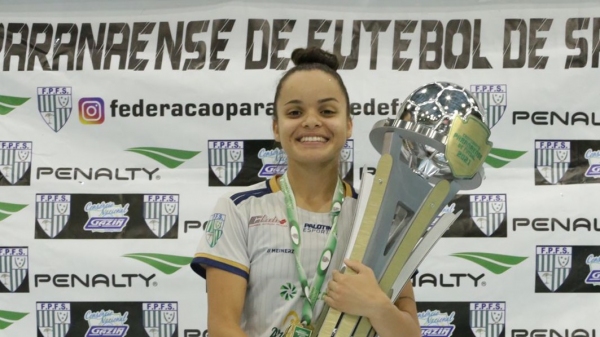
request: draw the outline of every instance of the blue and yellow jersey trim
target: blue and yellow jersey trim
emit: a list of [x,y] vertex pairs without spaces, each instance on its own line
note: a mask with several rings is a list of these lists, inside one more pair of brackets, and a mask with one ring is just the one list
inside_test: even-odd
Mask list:
[[191,263],[191,268],[199,275],[206,280],[206,271],[205,266],[209,267],[213,267],[230,272],[245,278],[247,281],[249,278],[249,268],[244,265],[234,261],[209,254],[205,253],[197,253]]

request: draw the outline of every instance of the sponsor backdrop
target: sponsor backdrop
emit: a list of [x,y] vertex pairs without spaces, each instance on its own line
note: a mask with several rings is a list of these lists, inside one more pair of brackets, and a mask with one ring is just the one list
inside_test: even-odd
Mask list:
[[[413,89],[432,81],[451,81],[469,88],[487,109],[493,149],[485,163],[486,181],[476,190],[462,191],[445,210],[463,213],[422,264],[413,279],[424,336],[492,337],[509,336],[596,336],[599,332],[600,253],[598,201],[600,197],[600,113],[596,113],[600,48],[600,5],[538,6],[491,5],[414,8],[295,6],[241,3],[141,11],[128,9],[93,11],[93,7],[61,12],[14,5],[0,14],[0,336],[91,336],[207,336],[205,282],[188,268],[198,241],[208,238],[218,245],[219,220],[210,213],[217,197],[286,170],[286,155],[273,144],[271,128],[272,101],[277,80],[291,65],[289,57],[294,47],[320,46],[336,53],[342,59],[340,72],[348,87],[355,130],[342,153],[341,176],[358,188],[362,169],[373,171],[379,156],[367,138],[372,125],[383,118],[395,118],[398,107]],[[282,285],[281,301],[298,295]],[[269,221],[270,214],[256,214]]]

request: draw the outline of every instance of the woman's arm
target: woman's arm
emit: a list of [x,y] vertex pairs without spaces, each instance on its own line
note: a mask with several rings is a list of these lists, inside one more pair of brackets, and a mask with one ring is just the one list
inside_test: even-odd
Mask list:
[[416,304],[414,297],[413,288],[410,280],[403,288],[397,301],[393,303],[385,296],[385,301],[381,298],[381,304],[377,306],[373,313],[368,317],[372,326],[380,337],[394,336],[421,337],[421,330],[418,322]]
[[367,317],[375,330],[380,337],[421,337],[421,332],[417,316],[417,312],[412,285],[409,281],[403,289],[397,301],[393,303],[381,289],[371,269],[360,262],[346,260],[345,265],[357,273],[352,275],[342,274],[338,271],[333,271],[333,277],[328,286],[324,300],[330,307],[348,314]]
[[211,337],[246,337],[240,326],[241,316],[244,304],[247,284],[247,281],[241,276],[213,267],[207,267],[206,272],[206,276],[208,299],[208,332]]

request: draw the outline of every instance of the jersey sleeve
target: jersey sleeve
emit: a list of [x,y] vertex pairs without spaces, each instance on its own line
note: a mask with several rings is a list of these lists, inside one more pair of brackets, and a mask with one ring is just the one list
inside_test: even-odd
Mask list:
[[206,279],[206,267],[214,267],[227,271],[243,277],[248,281],[249,275],[249,255],[247,251],[247,239],[248,231],[247,220],[241,213],[231,199],[227,197],[220,197],[210,218],[207,222],[204,234],[201,238],[196,251],[194,258],[191,263],[191,268],[202,277]]

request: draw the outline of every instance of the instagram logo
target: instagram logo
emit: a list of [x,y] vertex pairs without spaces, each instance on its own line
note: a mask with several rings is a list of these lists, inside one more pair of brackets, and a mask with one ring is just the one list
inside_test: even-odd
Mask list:
[[82,124],[102,124],[105,118],[104,103],[103,98],[95,97],[84,97],[79,100],[79,119]]

